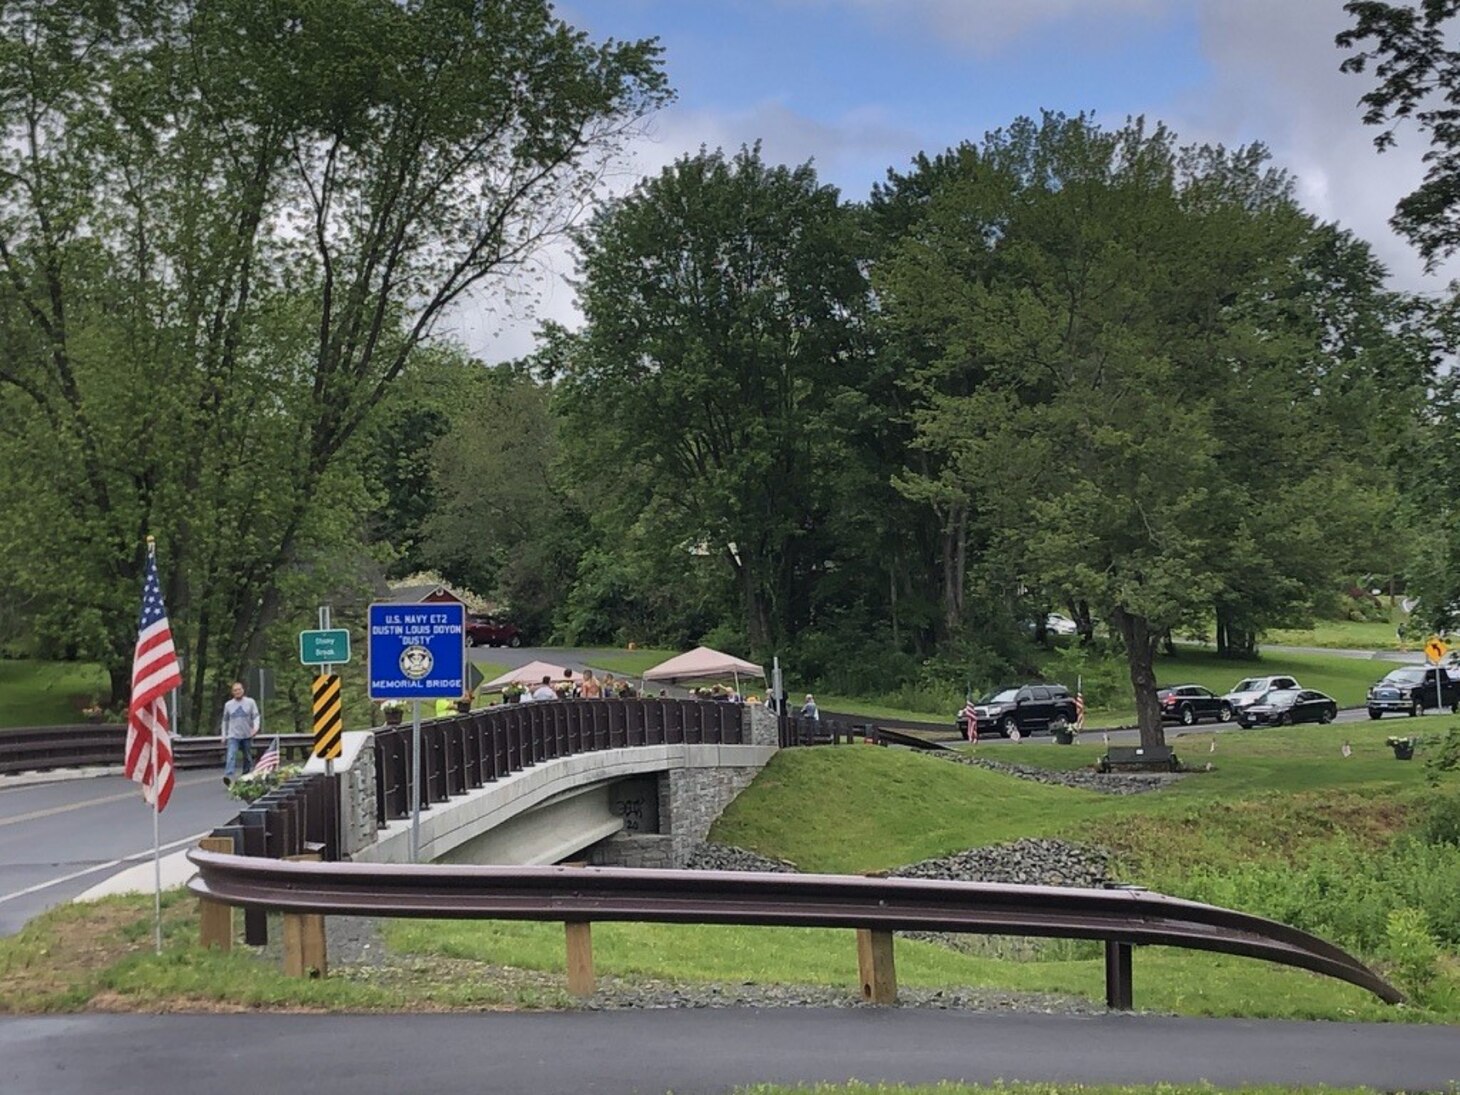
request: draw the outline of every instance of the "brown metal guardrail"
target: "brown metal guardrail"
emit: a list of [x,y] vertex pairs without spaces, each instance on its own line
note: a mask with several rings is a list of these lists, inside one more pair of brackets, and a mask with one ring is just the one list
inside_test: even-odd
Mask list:
[[[123,764],[127,727],[117,723],[86,724],[0,729],[0,774],[97,765],[119,765]],[[175,767],[179,769],[221,767],[225,758],[225,746],[218,736],[195,737],[175,736],[172,740]],[[282,763],[305,760],[312,749],[313,737],[307,734],[279,734]],[[256,753],[275,736],[262,734],[254,740]]]
[[[1353,956],[1317,936],[1257,916],[1132,888],[1102,890],[847,876],[548,867],[391,866],[281,862],[194,850],[188,856],[199,871],[188,887],[207,903],[297,914],[543,920],[583,925],[596,921],[615,921],[853,928],[882,937],[889,976],[893,931],[936,931],[1091,939],[1106,943],[1106,1004],[1127,1011],[1132,1005],[1131,950],[1134,945],[1165,945],[1245,956],[1305,969],[1362,987],[1390,1003],[1403,1002],[1404,995]],[[863,964],[864,995],[876,979]]]

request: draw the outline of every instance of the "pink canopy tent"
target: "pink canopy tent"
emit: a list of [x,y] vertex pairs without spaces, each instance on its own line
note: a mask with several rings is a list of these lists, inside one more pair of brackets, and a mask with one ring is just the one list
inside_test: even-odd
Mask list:
[[765,674],[760,666],[704,646],[700,646],[686,653],[676,656],[645,671],[642,676],[645,681],[677,681],[734,678],[738,690],[740,676],[764,678]]
[[570,679],[567,670],[563,667],[540,661],[533,661],[498,677],[481,685],[479,690],[486,692],[495,691],[510,683],[515,683],[530,687],[539,684],[545,676],[550,678],[552,683],[558,683]]

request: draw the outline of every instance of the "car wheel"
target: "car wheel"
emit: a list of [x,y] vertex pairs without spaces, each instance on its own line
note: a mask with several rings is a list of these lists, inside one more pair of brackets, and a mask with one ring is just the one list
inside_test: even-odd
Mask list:
[[465,645],[468,647],[476,647],[476,641],[470,633],[467,633],[465,641]]
[[1231,721],[1233,717],[1233,712],[1230,704],[1223,704],[1220,708],[1218,714],[1218,721],[1221,723],[1227,723]]
[[513,648],[517,648],[521,646],[521,640],[520,636],[513,636],[510,641],[509,645]]
[[1283,726],[1291,726],[1293,723],[1293,719],[1291,713],[1284,712],[1278,719],[1278,725]]
[[1368,715],[1371,720],[1379,720],[1382,716],[1382,712],[1372,708],[1368,708]]
[[1319,721],[1320,725],[1326,725],[1332,722],[1336,716],[1336,709],[1325,708],[1320,714]]
[[1413,705],[1410,711],[1410,717],[1420,717],[1423,713],[1423,703],[1417,700]]
[[1014,732],[1018,729],[1017,722],[1013,716],[1006,716],[999,722],[999,731],[1002,736],[1006,738],[1011,737]]
[[1194,712],[1190,705],[1183,705],[1180,710],[1179,717],[1183,726],[1192,726],[1196,721]]

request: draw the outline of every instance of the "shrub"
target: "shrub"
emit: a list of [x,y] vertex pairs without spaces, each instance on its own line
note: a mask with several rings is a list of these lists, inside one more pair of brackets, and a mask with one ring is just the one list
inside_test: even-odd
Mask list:
[[1417,999],[1422,1001],[1437,976],[1440,950],[1429,928],[1428,918],[1422,910],[1405,907],[1391,911],[1387,917],[1384,956],[1393,967],[1397,978]]
[[1063,684],[1073,693],[1078,686],[1089,707],[1105,707],[1130,702],[1131,688],[1127,668],[1123,661],[1078,646],[1060,648],[1045,665],[1044,676],[1048,679]]
[[1424,818],[1420,828],[1420,837],[1427,845],[1446,845],[1460,847],[1460,791],[1451,791],[1447,793],[1438,793],[1428,800]]

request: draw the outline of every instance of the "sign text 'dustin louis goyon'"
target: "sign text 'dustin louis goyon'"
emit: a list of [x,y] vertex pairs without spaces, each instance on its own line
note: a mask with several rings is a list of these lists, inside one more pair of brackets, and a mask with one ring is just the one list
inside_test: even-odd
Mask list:
[[466,690],[465,606],[458,603],[374,604],[369,609],[368,652],[367,664],[370,699],[417,699],[460,698]]

